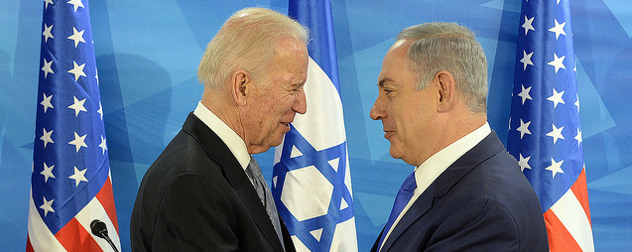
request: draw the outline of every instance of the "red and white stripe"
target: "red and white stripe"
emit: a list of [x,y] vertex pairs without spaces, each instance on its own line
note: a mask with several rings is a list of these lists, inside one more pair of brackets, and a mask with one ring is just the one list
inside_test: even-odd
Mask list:
[[56,234],[52,234],[43,221],[33,201],[31,191],[31,197],[29,211],[27,251],[112,251],[111,247],[105,239],[97,237],[91,234],[90,227],[90,223],[95,219],[99,219],[105,223],[108,231],[108,235],[120,252],[120,244],[119,233],[110,178],[109,177],[98,194],[69,222]]
[[572,252],[574,251],[593,252],[594,248],[589,207],[585,170],[584,168],[573,186],[548,210],[544,214],[549,239],[550,251],[555,252]]

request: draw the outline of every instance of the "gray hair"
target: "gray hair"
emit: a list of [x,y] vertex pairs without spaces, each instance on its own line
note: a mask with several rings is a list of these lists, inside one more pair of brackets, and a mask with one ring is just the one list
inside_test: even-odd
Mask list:
[[213,89],[218,89],[229,80],[234,72],[241,69],[248,71],[255,80],[263,77],[274,55],[279,40],[285,38],[295,38],[306,44],[308,40],[308,30],[297,22],[282,14],[271,10],[260,8],[246,8],[236,12],[228,19],[207,46],[198,68],[198,78],[200,82]]
[[465,27],[454,23],[427,23],[409,27],[405,29],[397,36],[397,40],[406,40],[412,42],[407,55],[408,59],[412,61],[412,70],[419,73],[417,90],[424,89],[440,70],[446,71],[451,73],[456,83],[456,88],[464,95],[468,108],[473,112],[486,112],[486,102],[488,90],[487,81],[487,61],[481,46],[476,40],[474,33]]

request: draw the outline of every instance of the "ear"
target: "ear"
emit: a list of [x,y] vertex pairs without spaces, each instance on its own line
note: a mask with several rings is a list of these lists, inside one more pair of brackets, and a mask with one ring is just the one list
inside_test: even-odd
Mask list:
[[445,71],[441,71],[436,74],[435,79],[438,89],[438,107],[437,105],[438,112],[447,112],[451,110],[455,106],[457,101],[456,96],[456,84],[453,77],[449,72]]
[[247,98],[252,88],[252,84],[249,72],[243,70],[235,71],[231,77],[231,91],[234,101],[239,105],[246,105]]

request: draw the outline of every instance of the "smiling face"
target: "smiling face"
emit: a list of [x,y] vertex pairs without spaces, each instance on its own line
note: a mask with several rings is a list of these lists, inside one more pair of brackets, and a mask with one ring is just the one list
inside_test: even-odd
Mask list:
[[433,128],[439,127],[436,123],[436,108],[434,102],[437,98],[434,86],[430,85],[423,89],[415,91],[418,80],[418,74],[412,71],[410,67],[411,63],[406,56],[410,44],[401,39],[393,45],[386,54],[378,80],[379,94],[370,112],[371,119],[381,120],[383,125],[384,137],[390,141],[391,145],[389,151],[391,156],[414,166],[418,166],[430,156],[435,138]]
[[266,74],[259,80],[253,80],[257,83],[253,88],[247,102],[245,113],[242,114],[244,122],[245,141],[250,154],[265,152],[270,148],[281,144],[284,134],[290,130],[289,124],[293,121],[296,113],[305,114],[307,107],[304,87],[307,77],[308,55],[305,44],[295,39],[282,39]]

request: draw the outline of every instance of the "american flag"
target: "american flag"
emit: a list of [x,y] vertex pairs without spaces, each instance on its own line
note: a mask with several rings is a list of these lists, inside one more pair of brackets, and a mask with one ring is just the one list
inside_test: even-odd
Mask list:
[[117,219],[114,204],[102,110],[98,85],[98,79],[87,0],[44,0],[38,98],[31,195],[29,211],[27,251],[112,251],[113,249],[106,240],[92,235],[90,225],[93,220],[98,219],[105,223],[112,242],[116,247],[120,248]]
[[308,47],[310,58],[307,81],[305,88],[307,103],[307,114],[297,115],[284,139],[284,143],[276,149],[272,192],[281,216],[286,223],[298,251],[357,251],[357,244],[350,175],[342,107],[339,91],[338,73],[331,10],[331,2],[327,0],[311,0],[299,1],[289,0],[289,16],[310,29],[312,40]]
[[577,89],[575,65],[575,56],[573,46],[569,0],[523,0],[517,50],[517,54],[508,141],[508,151],[518,159],[521,168],[539,197],[546,223],[551,251],[594,251],[589,208],[583,152],[582,134],[579,117],[580,104]]

